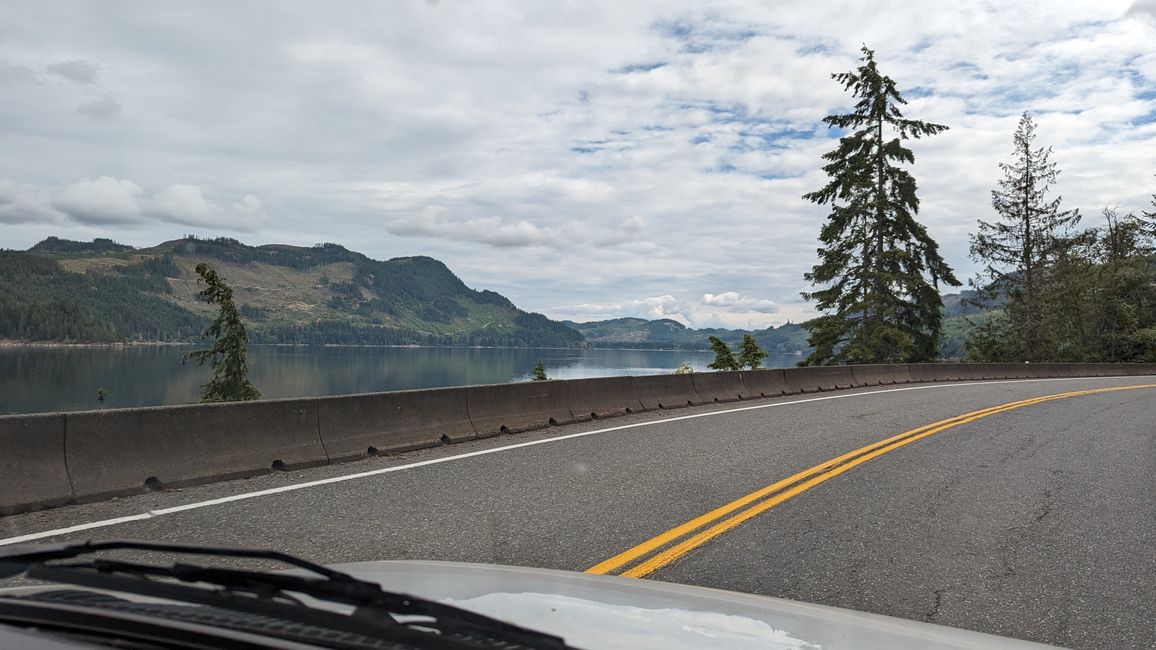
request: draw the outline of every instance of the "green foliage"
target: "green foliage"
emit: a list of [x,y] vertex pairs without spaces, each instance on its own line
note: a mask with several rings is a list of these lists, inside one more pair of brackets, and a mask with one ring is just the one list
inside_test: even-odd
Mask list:
[[744,334],[737,363],[741,367],[753,370],[758,369],[761,365],[762,359],[766,358],[768,355],[759,345],[757,341],[749,334]]
[[741,370],[742,367],[727,344],[716,336],[710,336],[709,341],[711,349],[715,354],[715,360],[708,365],[709,368],[721,371],[734,371]]
[[199,263],[195,270],[207,286],[197,294],[202,300],[219,306],[219,314],[204,332],[203,338],[214,338],[214,343],[210,348],[189,352],[182,355],[182,363],[191,359],[202,365],[208,360],[214,373],[211,381],[202,387],[202,402],[243,401],[260,399],[260,392],[249,382],[246,352],[247,337],[244,325],[233,301],[233,291],[208,263]]
[[941,335],[942,304],[938,289],[940,282],[955,286],[959,284],[923,225],[914,219],[919,207],[914,177],[899,165],[914,163],[914,154],[901,142],[940,133],[948,127],[904,118],[898,106],[905,103],[893,80],[878,71],[873,51],[863,46],[862,64],[855,71],[831,75],[857,100],[852,113],[824,117],[826,124],[844,133],[837,148],[822,156],[829,163],[823,167],[830,180],[822,189],[804,195],[805,199],[832,208],[820,233],[819,263],[804,278],[818,289],[802,295],[826,314],[805,324],[813,351],[803,365],[932,361],[936,358]]
[[[1104,226],[1068,236],[1064,246],[1037,268],[1035,314],[1037,318],[1032,332],[1034,348],[1025,346],[1023,292],[1013,293],[1006,304],[1008,312],[972,332],[967,341],[967,358],[978,361],[1020,361],[1117,362],[1148,361],[1156,358],[1156,271],[1153,258],[1153,235],[1150,219],[1130,215],[1119,216],[1114,209],[1104,209]],[[1019,321],[1015,320],[1013,309],[1019,309]]]
[[[1081,218],[1076,210],[1060,210],[1061,198],[1047,199],[1048,192],[1060,174],[1048,148],[1035,148],[1036,127],[1030,113],[1024,112],[1013,136],[1013,162],[999,164],[1004,176],[992,192],[992,205],[999,218],[994,221],[979,220],[977,232],[971,236],[970,256],[982,266],[977,282],[983,296],[992,296],[997,290],[1007,295],[1002,333],[1006,339],[1001,353],[1023,361],[1041,361],[1054,356],[1058,342],[1050,337],[1057,332],[1048,328],[1048,320],[1054,318],[1053,306],[1071,299],[1066,280],[1081,279],[1072,273],[1089,257],[1075,249],[1082,244],[1087,245],[1087,236],[1082,240],[1070,233]],[[972,356],[985,356],[984,347],[972,346]]]
[[531,371],[531,381],[544,381],[549,379],[546,373],[543,362],[539,358]]
[[673,374],[678,375],[693,374],[693,369],[688,362],[684,361],[674,370]]

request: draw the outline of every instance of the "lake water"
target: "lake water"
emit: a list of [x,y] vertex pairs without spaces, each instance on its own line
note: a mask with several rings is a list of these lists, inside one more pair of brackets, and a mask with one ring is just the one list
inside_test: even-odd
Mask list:
[[[606,376],[667,374],[686,361],[697,372],[709,371],[705,366],[714,359],[711,352],[628,350],[330,347],[309,346],[250,346],[251,379],[265,398],[287,398],[466,385],[526,381],[536,360],[542,360],[551,379],[570,379]],[[210,368],[180,364],[180,353],[192,348],[173,346],[80,347],[14,347],[0,347],[0,413],[26,413],[191,403],[199,400],[200,385],[210,380]],[[763,362],[769,367],[791,367],[801,358],[794,355],[772,355]],[[103,404],[96,399],[99,389],[108,391]]]

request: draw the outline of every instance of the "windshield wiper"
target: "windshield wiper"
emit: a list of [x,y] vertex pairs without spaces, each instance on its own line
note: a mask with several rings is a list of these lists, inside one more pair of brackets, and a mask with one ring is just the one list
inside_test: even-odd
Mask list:
[[[205,547],[126,540],[0,547],[0,579],[24,573],[29,578],[206,605],[284,619],[355,634],[433,648],[569,648],[561,638],[531,630],[431,600],[383,590],[380,585],[277,551]],[[277,561],[311,572],[315,577],[177,563],[163,566],[97,558],[80,562],[61,562],[112,549]],[[318,600],[353,607],[351,615],[308,606],[295,595],[305,595]],[[182,585],[171,581],[211,585],[214,589]]]

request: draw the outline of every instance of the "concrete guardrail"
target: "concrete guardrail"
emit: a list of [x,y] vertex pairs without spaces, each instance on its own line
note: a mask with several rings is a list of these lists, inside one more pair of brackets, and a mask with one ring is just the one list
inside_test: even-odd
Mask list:
[[470,419],[467,407],[467,393],[465,388],[441,388],[318,398],[317,401],[319,434],[330,462],[355,459],[374,455],[408,451],[476,438],[477,434]]
[[327,397],[44,414],[0,416],[0,516],[142,492],[159,487],[175,487],[399,452],[643,411],[860,387],[925,382],[1062,377],[1156,375],[1156,364],[980,364],[942,363],[817,367],[517,383]]
[[319,434],[316,399],[300,399],[221,403],[66,413],[65,458],[74,498],[81,502],[141,492],[152,486],[177,486],[251,476],[277,470],[326,464],[329,460]]
[[645,410],[642,404],[635,397],[635,386],[634,377],[629,376],[571,380],[566,382],[566,392],[570,411],[576,418],[597,419],[618,416]]
[[695,391],[704,402],[725,403],[762,396],[752,392],[745,385],[743,372],[729,372],[712,372],[694,373],[690,375]]
[[634,377],[634,395],[646,410],[667,409],[701,405],[714,400],[705,399],[699,395],[695,388],[693,380],[693,373],[683,375],[665,375],[641,377]]

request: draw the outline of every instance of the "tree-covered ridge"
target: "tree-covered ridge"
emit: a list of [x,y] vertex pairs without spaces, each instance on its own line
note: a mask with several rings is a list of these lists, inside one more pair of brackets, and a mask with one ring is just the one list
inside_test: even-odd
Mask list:
[[123,245],[106,238],[96,238],[91,242],[85,242],[63,239],[54,236],[50,236],[29,249],[33,252],[50,253],[62,253],[86,255],[108,253],[123,253],[133,250],[132,246]]
[[204,327],[205,318],[177,305],[169,297],[171,290],[166,281],[145,264],[134,266],[123,272],[95,273],[73,273],[64,270],[58,261],[22,252],[0,251],[0,316],[0,339],[79,342],[112,342],[130,339],[161,341],[189,341]]
[[334,244],[300,247],[279,245],[249,246],[228,238],[206,239],[187,237],[142,250],[103,241],[89,243],[50,238],[26,252],[4,251],[0,264],[6,280],[0,292],[0,339],[79,342],[144,341],[191,341],[203,329],[212,310],[197,298],[196,265],[208,260],[235,289],[238,311],[250,326],[250,340],[261,343],[404,345],[573,346],[584,344],[582,335],[541,315],[523,312],[497,292],[471,290],[442,263],[429,257],[409,257],[378,261]]

